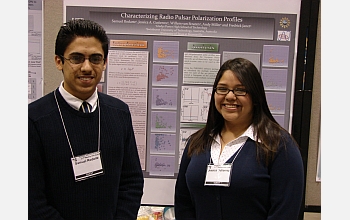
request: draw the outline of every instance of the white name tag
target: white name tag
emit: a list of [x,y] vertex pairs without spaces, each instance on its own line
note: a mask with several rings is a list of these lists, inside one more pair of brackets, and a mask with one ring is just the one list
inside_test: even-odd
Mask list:
[[78,181],[93,177],[100,175],[104,173],[101,158],[100,151],[99,151],[87,154],[75,157],[76,158],[71,158],[75,179],[75,181]]
[[231,168],[232,164],[228,164],[218,165],[208,164],[207,168],[207,172],[205,181],[204,185],[207,186],[220,186],[229,187],[230,185]]

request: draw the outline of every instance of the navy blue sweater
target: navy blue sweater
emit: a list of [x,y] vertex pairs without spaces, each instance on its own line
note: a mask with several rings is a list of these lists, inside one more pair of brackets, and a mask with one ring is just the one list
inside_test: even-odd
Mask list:
[[[104,174],[96,177],[76,182],[71,162],[72,154],[66,136],[53,92],[29,104],[28,109],[29,122],[28,129],[28,163],[29,219],[64,219],[68,220],[91,219],[97,220],[118,219],[125,219],[136,220],[137,214],[143,193],[143,186],[144,182],[133,131],[131,117],[128,106],[120,100],[102,93],[98,93],[100,106],[101,128],[100,145],[101,157]],[[75,156],[96,152],[98,148],[98,133],[99,113],[98,109],[91,113],[82,113],[72,108],[63,98],[57,89],[56,94],[71,146]]]
[[[249,138],[238,155],[233,164],[231,174],[231,182],[229,187],[211,186],[204,186],[207,166],[210,161],[210,150],[198,155],[194,155],[190,159],[187,155],[188,149],[188,144],[184,151],[175,188],[175,212],[176,220],[188,220],[192,219],[207,220],[297,220],[302,201],[304,182],[303,165],[301,156],[299,150],[288,135],[287,145],[286,149],[281,147],[272,163],[267,168],[264,162],[257,163],[256,154],[256,143]],[[226,162],[231,163],[235,154]]]

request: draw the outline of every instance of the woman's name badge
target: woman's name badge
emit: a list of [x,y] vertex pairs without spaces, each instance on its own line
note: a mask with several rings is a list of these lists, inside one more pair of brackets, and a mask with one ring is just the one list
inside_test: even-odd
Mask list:
[[232,164],[231,163],[229,164],[218,165],[208,164],[207,168],[207,172],[204,185],[207,186],[220,186],[229,187],[230,185],[231,168]]
[[102,165],[100,151],[96,151],[98,152],[95,152],[71,158],[71,162],[72,162],[75,179],[75,181],[79,181],[84,180],[88,178],[94,177],[98,175],[100,175],[104,173]]

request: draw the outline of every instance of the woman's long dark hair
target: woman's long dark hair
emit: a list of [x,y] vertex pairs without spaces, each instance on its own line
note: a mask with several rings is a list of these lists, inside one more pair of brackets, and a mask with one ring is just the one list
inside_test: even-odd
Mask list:
[[257,154],[262,156],[267,164],[273,158],[282,139],[283,142],[283,137],[281,132],[286,130],[278,124],[272,115],[268,107],[263,84],[261,76],[258,70],[253,63],[246,59],[242,58],[234,58],[236,59],[227,60],[220,68],[214,81],[208,114],[207,122],[205,126],[193,134],[187,139],[189,145],[188,156],[191,156],[203,152],[210,147],[216,135],[220,135],[221,131],[224,126],[224,119],[215,107],[214,90],[216,87],[223,74],[227,70],[231,70],[247,90],[252,99],[253,107],[253,115],[252,124],[256,137],[262,142],[257,142]]

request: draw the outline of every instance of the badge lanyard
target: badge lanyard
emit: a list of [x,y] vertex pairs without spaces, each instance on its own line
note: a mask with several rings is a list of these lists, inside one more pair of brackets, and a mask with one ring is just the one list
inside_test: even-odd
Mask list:
[[97,104],[99,116],[98,125],[98,151],[78,156],[74,156],[74,155],[70,141],[68,135],[62,115],[59,104],[58,103],[56,95],[56,91],[55,90],[54,94],[56,102],[59,112],[63,126],[66,136],[71,152],[72,156],[71,160],[73,168],[74,173],[75,181],[79,181],[99,175],[103,174],[104,172],[102,164],[101,156],[100,151],[100,111],[99,100],[97,100]]
[[210,162],[207,166],[207,171],[204,186],[218,186],[229,187],[230,185],[231,178],[232,166],[236,158],[240,152],[245,142],[244,142],[240,148],[239,148],[237,153],[232,162],[230,163],[225,163],[221,165],[220,164],[216,165],[213,164],[211,156],[210,158],[211,164]]

